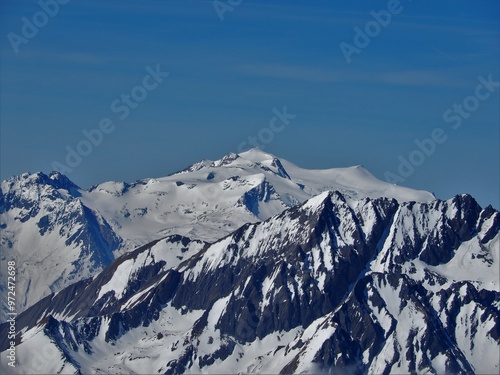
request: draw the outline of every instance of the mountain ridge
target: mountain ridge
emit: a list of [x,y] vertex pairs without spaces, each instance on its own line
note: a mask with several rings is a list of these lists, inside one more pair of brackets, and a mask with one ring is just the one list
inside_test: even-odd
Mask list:
[[[54,364],[45,362],[45,370],[65,368],[84,372],[125,372],[138,371],[172,373],[208,371],[222,373],[247,372],[290,373],[326,371],[347,371],[351,373],[430,372],[477,373],[497,373],[496,355],[500,342],[498,320],[500,308],[500,293],[498,281],[500,213],[490,208],[482,209],[470,195],[460,195],[446,201],[401,202],[387,198],[353,200],[338,191],[325,192],[260,223],[249,223],[211,244],[196,242],[181,236],[169,237],[121,256],[98,276],[45,299],[19,317],[19,330],[24,333],[19,348],[28,348],[34,343],[49,339],[54,349],[63,358]],[[85,310],[79,309],[79,299],[90,304]],[[111,352],[120,354],[115,361],[109,360]],[[175,256],[186,254],[182,261]]]

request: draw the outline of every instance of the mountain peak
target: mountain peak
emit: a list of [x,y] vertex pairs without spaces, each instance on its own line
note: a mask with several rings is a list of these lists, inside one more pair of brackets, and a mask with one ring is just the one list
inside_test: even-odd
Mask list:
[[55,171],[54,171],[47,177],[56,184],[57,188],[63,188],[69,191],[76,190],[80,189],[80,187],[73,182],[67,177],[59,172]]
[[49,185],[56,189],[64,189],[69,191],[73,191],[81,189],[67,177],[59,172],[53,172],[49,175],[44,174],[46,173],[41,172],[31,173],[27,172],[20,175],[13,176],[2,182],[9,186],[13,188],[17,188],[20,186],[43,185]]
[[310,210],[314,210],[322,206],[327,199],[331,199],[332,195],[332,191],[325,191],[318,195],[311,198],[304,203],[302,207],[304,209]]
[[257,163],[263,162],[264,161],[276,159],[276,156],[273,155],[265,152],[259,148],[253,148],[249,150],[241,153],[238,155],[244,159]]

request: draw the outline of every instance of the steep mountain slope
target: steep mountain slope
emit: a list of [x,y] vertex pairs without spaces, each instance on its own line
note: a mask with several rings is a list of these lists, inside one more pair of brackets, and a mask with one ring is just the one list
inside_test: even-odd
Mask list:
[[[94,187],[88,191],[81,189],[60,173],[54,173],[49,176],[40,173],[15,177],[2,182],[0,194],[0,228],[1,232],[0,255],[4,266],[7,260],[16,260],[21,276],[17,285],[19,297],[17,309],[21,311],[50,293],[59,291],[65,286],[96,274],[117,256],[138,246],[175,234],[212,242],[232,232],[245,223],[262,221],[327,189],[336,189],[352,197],[392,197],[402,201],[424,202],[434,200],[430,193],[394,186],[378,180],[361,167],[312,171],[305,170],[267,153],[255,149],[239,155],[229,154],[217,161],[202,161],[193,165],[186,170],[164,178],[140,180],[132,183],[107,182]],[[5,291],[6,278],[1,278],[0,291]],[[2,313],[0,321],[6,321]]]
[[[7,261],[15,260],[19,271],[17,281],[17,308],[21,309],[38,301],[43,296],[62,289],[78,280],[96,274],[115,259],[113,252],[121,246],[122,239],[116,235],[107,222],[100,214],[84,205],[80,200],[80,189],[64,176],[56,172],[48,176],[41,173],[10,178],[1,183],[0,196],[0,259],[2,263],[2,275],[6,274]],[[7,277],[0,277],[0,293],[3,300],[7,295],[6,288]],[[2,299],[2,309],[8,306]]]
[[[23,371],[59,372],[106,373],[237,373],[291,373],[333,371],[353,373],[499,373],[500,313],[499,247],[500,213],[489,207],[483,209],[467,194],[446,201],[402,202],[387,198],[354,198],[337,191],[323,193],[264,222],[245,225],[226,237],[212,244],[177,236],[169,237],[142,247],[119,258],[96,277],[80,282],[44,299],[18,317],[18,362]],[[5,338],[8,324],[0,325],[0,337]],[[0,352],[8,348],[4,339],[0,344]],[[42,345],[45,349],[41,353],[33,349]]]

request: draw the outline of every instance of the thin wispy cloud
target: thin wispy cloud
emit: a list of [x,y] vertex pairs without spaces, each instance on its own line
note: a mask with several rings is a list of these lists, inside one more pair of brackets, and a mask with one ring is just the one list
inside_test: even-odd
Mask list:
[[445,71],[435,70],[371,71],[365,72],[333,69],[327,69],[323,67],[312,67],[274,64],[262,64],[256,63],[243,65],[239,67],[239,71],[244,74],[269,78],[282,79],[312,82],[335,83],[372,84],[383,84],[400,86],[429,87],[466,87],[467,83],[454,77]]
[[239,71],[244,74],[263,77],[287,79],[316,82],[337,82],[342,80],[341,76],[334,72],[323,69],[319,69],[312,67],[294,66],[290,65],[270,64],[260,64],[247,64],[240,66]]
[[461,83],[447,76],[442,72],[410,70],[409,70],[407,71],[392,72],[380,73],[366,77],[371,83],[383,83],[391,85],[424,87],[422,86],[431,87],[454,87],[461,86]]

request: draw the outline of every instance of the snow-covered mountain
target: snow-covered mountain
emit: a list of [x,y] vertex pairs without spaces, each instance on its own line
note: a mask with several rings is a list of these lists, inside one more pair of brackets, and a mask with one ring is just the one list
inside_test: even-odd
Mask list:
[[162,178],[141,180],[131,184],[119,182],[108,182],[94,187],[88,192],[82,192],[81,200],[87,206],[99,211],[121,237],[132,240],[137,246],[175,233],[206,241],[214,241],[232,232],[245,223],[264,220],[325,191],[336,190],[353,198],[368,197],[390,197],[402,201],[428,202],[434,199],[433,195],[424,191],[418,191],[386,183],[379,180],[362,167],[342,168],[323,170],[307,170],[257,149],[238,154],[231,153],[216,161],[203,160],[178,173]]
[[[69,284],[95,275],[119,255],[136,247],[177,233],[193,239],[213,242],[232,232],[246,223],[254,223],[267,219],[324,191],[335,190],[353,199],[387,197],[394,198],[401,202],[429,202],[435,198],[430,193],[396,186],[378,180],[362,167],[321,170],[307,170],[257,149],[238,154],[229,154],[216,161],[203,160],[178,173],[162,178],[140,180],[132,183],[118,182],[106,182],[85,191],[57,172],[48,176],[42,173],[20,175],[2,182],[0,193],[0,256],[4,265],[6,260],[16,260],[21,276],[17,285],[19,297],[17,308],[21,311],[52,292],[57,292]],[[0,278],[0,292],[5,299],[6,278]]]
[[[18,268],[17,289],[17,306],[20,310],[40,300],[42,296],[61,289],[77,281],[90,276],[101,270],[115,259],[113,252],[121,246],[122,240],[112,229],[104,218],[96,211],[84,205],[80,200],[81,190],[63,175],[55,172],[49,176],[42,173],[32,174],[24,174],[1,182],[0,197],[0,258],[2,265],[2,275],[6,274],[7,261],[15,260]],[[0,277],[0,292],[2,300],[2,310],[7,307],[6,298],[7,277]],[[1,321],[5,321],[2,313]]]
[[[337,190],[320,194],[262,222],[245,224],[227,236],[212,243],[177,235],[154,241],[119,257],[95,277],[81,281],[43,299],[18,317],[17,371],[44,373],[304,373],[333,372],[362,374],[415,373],[499,373],[500,323],[500,248],[500,213],[489,206],[483,209],[467,194],[445,201],[436,200],[419,202],[383,197],[370,197],[367,191],[355,194]],[[6,355],[8,323],[0,326],[0,351]],[[3,362],[1,372],[10,371]]]

